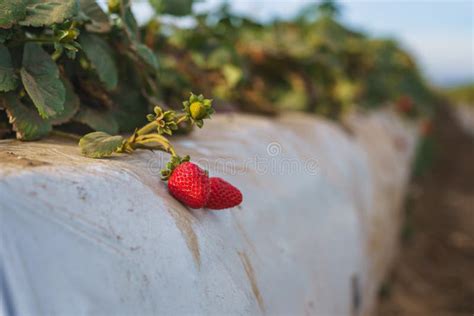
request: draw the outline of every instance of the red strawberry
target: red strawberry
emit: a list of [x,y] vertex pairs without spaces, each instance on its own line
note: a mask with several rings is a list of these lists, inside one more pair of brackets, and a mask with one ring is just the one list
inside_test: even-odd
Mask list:
[[421,124],[420,128],[420,132],[422,136],[428,136],[432,134],[433,130],[433,124],[431,120],[424,120]]
[[402,95],[398,100],[396,104],[397,108],[399,112],[407,114],[411,112],[413,109],[414,105],[412,100],[409,96],[405,95]]
[[169,191],[175,198],[191,208],[200,208],[204,207],[208,199],[210,192],[210,182],[207,173],[195,164],[190,162],[182,163],[174,169],[168,181],[168,187]]
[[213,177],[209,179],[210,181],[210,193],[209,198],[205,207],[209,209],[213,209],[218,210],[235,207],[241,203],[243,199],[242,194],[239,189],[238,189],[229,183],[220,178],[216,177]]

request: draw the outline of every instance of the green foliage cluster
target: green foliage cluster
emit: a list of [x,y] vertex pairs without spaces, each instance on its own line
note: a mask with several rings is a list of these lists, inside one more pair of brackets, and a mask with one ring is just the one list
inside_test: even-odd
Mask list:
[[0,115],[0,132],[4,135],[13,130],[18,138],[24,140],[35,140],[47,135],[55,125],[64,125],[76,132],[95,130],[113,134],[132,130],[143,122],[157,93],[158,62],[154,53],[140,41],[139,29],[127,0],[117,2],[113,12],[106,14],[95,0],[7,0],[0,3],[0,108],[6,112]]
[[[426,110],[433,102],[434,96],[421,77],[413,59],[393,41],[372,39],[337,22],[338,8],[331,0],[309,7],[291,21],[275,21],[265,24],[232,14],[226,4],[214,12],[192,15],[193,0],[148,0],[157,13],[149,23],[140,28],[132,13],[130,0],[109,0],[107,13],[93,0],[5,0],[0,3],[0,138],[13,132],[21,140],[35,140],[47,135],[55,126],[77,133],[99,131],[111,134],[133,131],[135,127],[144,124],[146,115],[159,103],[164,108],[176,108],[192,89],[214,97],[216,111],[237,110],[269,114],[288,109],[317,113],[335,118],[354,105],[371,108],[396,100],[403,96],[411,98],[416,106]],[[163,14],[179,16],[193,16],[194,26],[190,28],[179,27],[163,18]],[[197,116],[207,117],[210,113],[204,108]],[[187,107],[193,111],[191,102]]]
[[468,84],[457,86],[451,88],[445,89],[445,90],[441,92],[451,100],[453,104],[461,104],[469,106],[474,107],[474,83],[469,83],[471,84]]
[[283,109],[300,110],[336,118],[346,110],[356,105],[367,108],[374,108],[403,97],[409,97],[418,108],[419,113],[429,112],[435,97],[421,76],[413,58],[393,40],[374,39],[344,26],[338,20],[339,7],[333,2],[327,0],[321,4],[314,4],[304,8],[298,16],[288,22],[278,20],[264,24],[233,14],[225,4],[216,11],[195,15],[196,25],[191,28],[170,27],[156,20],[151,21],[143,31],[148,45],[156,50],[161,61],[162,72],[168,74],[161,84],[169,101],[173,101],[180,92],[192,88],[213,96],[216,101],[216,108],[223,104],[233,106],[245,111],[264,113],[274,113]]

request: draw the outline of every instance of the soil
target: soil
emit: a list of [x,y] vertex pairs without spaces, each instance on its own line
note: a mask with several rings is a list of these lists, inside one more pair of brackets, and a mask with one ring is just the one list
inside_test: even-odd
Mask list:
[[441,107],[434,123],[433,136],[436,142],[436,155],[432,166],[425,174],[413,180],[408,194],[406,208],[407,216],[402,235],[402,246],[392,271],[380,291],[379,305],[374,315],[388,316],[399,315],[474,315],[474,138],[463,131],[449,111],[448,107]]

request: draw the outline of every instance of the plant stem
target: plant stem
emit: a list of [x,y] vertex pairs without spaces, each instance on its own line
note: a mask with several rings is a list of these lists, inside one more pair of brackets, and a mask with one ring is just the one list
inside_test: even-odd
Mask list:
[[177,119],[176,124],[178,125],[183,122],[187,120],[188,118],[186,114],[182,114],[182,116]]
[[159,149],[163,149],[167,152],[174,156],[178,156],[177,155],[173,147],[166,138],[158,134],[146,134],[148,135],[143,135],[139,136],[135,139],[134,143],[140,145],[151,144],[156,143],[160,145]]
[[[158,128],[158,120],[155,120],[147,124],[137,131],[137,135],[139,135],[139,136],[148,134],[154,131]],[[176,122],[177,125],[187,120],[188,118],[186,114],[181,114],[183,115],[178,116]]]
[[153,121],[147,124],[137,131],[137,135],[144,135],[148,134],[157,129],[158,125],[158,123],[157,121]]

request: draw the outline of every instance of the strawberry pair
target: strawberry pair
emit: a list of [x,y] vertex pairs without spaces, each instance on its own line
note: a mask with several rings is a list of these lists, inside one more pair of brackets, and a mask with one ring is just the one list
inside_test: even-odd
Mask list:
[[235,207],[242,202],[242,193],[234,186],[220,178],[216,177],[209,178],[206,172],[195,164],[190,162],[183,162],[176,167],[172,172],[168,180],[168,187],[169,191],[175,198],[191,208],[205,208],[218,210]]

